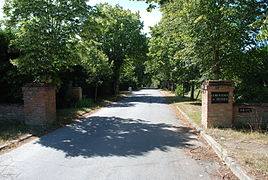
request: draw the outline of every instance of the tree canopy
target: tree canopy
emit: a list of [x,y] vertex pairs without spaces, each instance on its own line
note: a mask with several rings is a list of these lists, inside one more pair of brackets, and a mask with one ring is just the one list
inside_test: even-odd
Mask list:
[[[267,11],[268,3],[256,0],[238,1],[229,1],[219,0],[213,1],[207,0],[197,1],[193,0],[189,1],[178,0],[176,1],[169,1],[161,4],[161,10],[163,13],[163,17],[160,23],[152,28],[152,37],[150,43],[150,59],[147,64],[147,70],[153,74],[158,81],[165,84],[174,82],[181,84],[186,81],[195,80],[201,82],[207,79],[213,79],[218,80],[222,79],[235,80],[238,86],[238,92],[241,87],[243,91],[240,90],[238,99],[248,100],[253,94],[249,96],[244,93],[245,89],[245,83],[251,81],[248,86],[257,87],[262,91],[266,90],[268,73],[267,64],[267,36],[265,39],[265,17]],[[255,92],[254,96],[256,101],[259,98]],[[253,78],[258,81],[253,82]]]
[[35,82],[52,82],[57,83],[57,73],[72,64],[75,59],[72,52],[72,49],[76,43],[75,35],[80,31],[82,21],[84,16],[90,11],[86,4],[86,0],[73,0],[69,1],[51,0],[42,0],[38,1],[24,0],[6,0],[4,8],[4,12],[8,17],[6,24],[9,29],[14,33],[16,37],[12,43],[19,49],[21,55],[15,60],[12,61],[24,73],[32,74],[35,78]]
[[124,62],[128,60],[137,60],[142,57],[146,56],[147,42],[146,35],[140,32],[143,28],[143,24],[140,20],[140,17],[138,13],[133,13],[129,10],[123,10],[123,8],[118,5],[114,7],[107,4],[99,4],[96,8],[100,13],[96,20],[99,25],[99,31],[93,40],[101,45],[98,47],[105,53],[113,67],[113,78],[114,90],[117,94],[119,90],[120,76],[121,68]]
[[19,76],[26,77],[24,83],[33,82],[53,83],[57,85],[59,92],[66,91],[66,87],[79,85],[87,89],[93,86],[95,89],[95,99],[97,96],[98,87],[104,86],[114,90],[114,93],[118,93],[120,83],[124,86],[138,86],[143,79],[144,62],[147,56],[147,38],[145,34],[140,31],[143,29],[143,24],[140,20],[139,14],[124,9],[118,5],[114,7],[104,4],[99,4],[93,7],[88,6],[85,0],[73,0],[69,1],[51,0],[42,0],[38,1],[24,0],[6,0],[4,10],[7,18],[4,22],[6,31],[10,32],[11,40],[4,37],[0,42],[4,44],[3,49],[4,53],[8,53],[13,47],[18,51],[17,56],[7,57],[5,61],[9,63],[8,65],[16,70],[14,79],[20,79]]
[[[195,85],[209,79],[222,80],[234,80],[237,86],[236,101],[251,101],[258,102],[268,98],[267,86],[268,82],[267,13],[268,3],[263,0],[212,0],[145,0],[148,5],[148,11],[158,4],[163,14],[161,21],[151,29],[151,37],[147,37],[142,31],[143,27],[139,13],[133,13],[129,10],[124,10],[120,5],[112,6],[105,4],[101,4],[91,7],[86,4],[86,0],[72,0],[68,1],[54,0],[6,0],[4,11],[7,17],[6,21],[1,21],[4,25],[0,31],[1,74],[6,77],[0,80],[6,84],[11,80],[17,85],[16,81],[53,83],[57,85],[60,94],[68,85],[81,86],[86,89],[94,88],[96,99],[99,89],[112,89],[114,93],[118,93],[120,86],[125,89],[129,86],[137,87],[143,85],[154,85],[168,88],[172,90],[176,88],[181,90],[183,84],[188,89],[194,90]],[[9,88],[14,85],[8,85],[5,89]]]

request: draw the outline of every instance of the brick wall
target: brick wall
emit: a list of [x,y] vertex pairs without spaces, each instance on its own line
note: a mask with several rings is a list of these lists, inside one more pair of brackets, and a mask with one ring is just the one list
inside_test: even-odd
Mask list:
[[24,113],[23,108],[24,110],[23,104],[0,104],[0,122],[6,121],[19,120],[23,122],[24,120]]
[[41,83],[37,84],[27,84],[23,89],[24,104],[25,122],[28,125],[45,125],[53,123],[56,119],[56,95],[55,88],[56,87],[51,84],[44,84]]
[[233,118],[234,124],[239,125],[245,125],[249,124],[253,126],[259,124],[263,126],[268,127],[268,104],[234,104],[233,114]]
[[[230,81],[207,81],[203,83],[202,102],[202,122],[203,126],[207,128],[218,127],[231,127],[232,125],[233,113],[233,96],[234,86],[232,82]],[[213,96],[212,95],[213,93],[222,94],[226,93],[228,94],[226,102],[214,102],[213,104],[212,100]],[[217,99],[217,101],[219,100],[221,99]],[[217,97],[220,98],[222,97]]]

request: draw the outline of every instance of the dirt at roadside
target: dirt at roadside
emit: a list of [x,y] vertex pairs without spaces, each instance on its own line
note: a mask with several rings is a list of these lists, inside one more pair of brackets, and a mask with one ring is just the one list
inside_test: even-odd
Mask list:
[[236,159],[238,163],[242,165],[246,170],[248,172],[252,175],[261,180],[268,180],[268,141],[261,140],[260,138],[256,137],[254,137],[254,134],[247,138],[243,138],[243,137],[236,133],[231,131],[228,133],[222,130],[219,129],[209,130],[210,135],[226,149],[228,150],[228,155]]
[[[245,132],[237,130],[229,129],[210,129],[205,132],[211,136],[227,150],[229,156],[235,159],[237,163],[241,165],[248,173],[254,177],[259,180],[268,180],[268,132],[264,133],[252,132]],[[171,105],[175,112],[177,112],[177,116],[187,124],[191,126],[185,118],[177,109],[174,105]],[[172,97],[176,95],[168,91],[160,91],[165,96]],[[175,102],[169,102],[170,104]],[[190,106],[186,108],[191,108],[190,104]]]
[[216,164],[217,168],[218,169],[207,169],[207,173],[210,174],[211,178],[214,179],[234,180],[238,180],[238,179],[232,172],[227,165],[226,166],[223,162],[216,154],[213,150],[205,141],[200,135],[198,131],[196,131],[194,127],[192,127],[190,123],[185,119],[174,105],[170,105],[170,106],[174,111],[179,119],[183,121],[182,125],[188,127],[192,128],[191,134],[192,132],[197,138],[200,143],[200,146],[191,148],[187,148],[183,149],[184,152],[200,163],[209,165],[210,164]]
[[200,162],[200,163],[209,164],[216,163],[218,167],[219,168],[208,171],[210,170],[207,170],[211,177],[214,179],[238,180],[238,179],[232,172],[228,167],[228,166],[223,163],[218,157],[208,144],[206,144],[202,138],[199,138],[199,141],[203,142],[204,144],[205,145],[201,146],[191,149],[185,149],[185,152],[191,156],[194,159]]

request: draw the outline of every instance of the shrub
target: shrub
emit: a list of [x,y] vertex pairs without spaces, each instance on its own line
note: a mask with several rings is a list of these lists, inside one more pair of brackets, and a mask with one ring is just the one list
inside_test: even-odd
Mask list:
[[81,100],[80,99],[77,103],[76,101],[75,107],[78,108],[88,107],[92,107],[94,104],[93,100],[89,98],[85,98]]
[[183,96],[184,94],[184,90],[183,85],[177,85],[175,91],[176,96]]
[[268,103],[268,87],[264,87],[257,83],[250,83],[244,82],[237,85],[235,92],[235,100],[236,102],[245,103]]

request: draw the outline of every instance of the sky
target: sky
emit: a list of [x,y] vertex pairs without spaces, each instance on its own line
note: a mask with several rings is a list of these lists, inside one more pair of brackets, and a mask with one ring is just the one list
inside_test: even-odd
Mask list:
[[[149,27],[154,25],[158,23],[160,20],[162,16],[160,11],[158,10],[160,9],[155,9],[151,12],[147,12],[146,9],[148,6],[149,5],[142,1],[137,2],[139,1],[120,0],[89,0],[88,4],[93,6],[94,5],[98,3],[102,3],[106,2],[110,4],[110,5],[114,5],[118,4],[122,6],[124,9],[128,9],[132,11],[132,12],[136,12],[138,11],[140,12],[141,20],[142,21],[144,22],[144,32],[147,33],[149,32]],[[5,0],[0,0],[0,19],[4,18],[3,17],[2,9]]]
[[4,18],[3,17],[2,8],[4,4],[4,0],[0,0],[0,19]]

